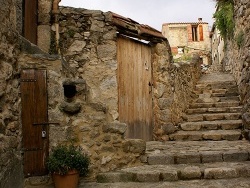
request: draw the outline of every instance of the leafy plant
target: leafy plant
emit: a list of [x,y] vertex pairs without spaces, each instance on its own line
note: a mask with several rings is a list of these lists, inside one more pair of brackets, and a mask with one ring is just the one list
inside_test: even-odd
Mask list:
[[242,46],[244,42],[244,32],[242,30],[237,34],[236,38],[236,41],[238,48],[242,47]]
[[233,36],[234,28],[234,22],[233,18],[234,10],[234,4],[233,0],[217,0],[217,10],[214,14],[215,22],[216,26],[220,32],[220,33],[224,39],[229,38],[230,38]]
[[70,146],[62,145],[58,145],[57,147],[53,148],[52,153],[49,157],[47,161],[47,166],[48,170],[52,173],[58,173],[61,175],[67,174],[68,171],[73,170],[77,170],[81,176],[86,176],[88,172],[89,166],[90,161],[88,156],[82,152],[82,149],[78,146],[68,145]]

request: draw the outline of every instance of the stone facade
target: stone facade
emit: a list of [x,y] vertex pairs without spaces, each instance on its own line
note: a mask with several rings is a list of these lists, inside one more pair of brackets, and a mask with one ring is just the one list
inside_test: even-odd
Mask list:
[[185,54],[200,53],[200,55],[203,59],[203,64],[209,64],[211,63],[209,58],[210,58],[209,54],[211,49],[211,47],[209,35],[210,31],[209,30],[208,23],[204,22],[203,23],[201,17],[198,22],[194,22],[172,23],[166,23],[162,25],[162,32],[164,36],[168,39],[171,47],[172,53],[174,54],[174,58],[177,59],[183,56],[185,56]]
[[243,120],[245,129],[250,130],[250,113],[249,109],[250,105],[250,85],[249,87],[250,74],[249,70],[250,64],[250,55],[249,51],[250,45],[250,27],[249,23],[250,19],[250,2],[247,0],[241,0],[239,1],[234,1],[234,17],[235,25],[234,36],[232,40],[227,40],[226,45],[225,56],[226,58],[224,62],[224,70],[229,71],[233,74],[238,84],[241,97],[241,101],[244,106],[243,111]]
[[210,36],[211,40],[211,45],[212,61],[213,67],[217,67],[217,69],[220,69],[222,66],[222,62],[224,58],[224,41],[221,35],[220,34],[219,30],[216,28],[215,23],[212,28]]

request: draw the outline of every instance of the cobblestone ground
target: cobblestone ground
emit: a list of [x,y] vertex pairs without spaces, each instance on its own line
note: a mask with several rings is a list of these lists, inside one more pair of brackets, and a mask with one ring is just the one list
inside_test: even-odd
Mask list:
[[237,178],[239,179],[221,180],[202,180],[184,181],[172,182],[152,183],[130,183],[132,182],[126,183],[119,183],[105,184],[89,183],[81,184],[79,188],[250,188],[250,178]]
[[[235,178],[237,179],[233,179],[227,180],[229,179],[223,180],[199,180],[185,181],[169,182],[149,183],[136,183],[132,182],[122,183],[87,183],[83,182],[82,181],[78,188],[250,188],[250,178]],[[25,188],[52,188],[55,186],[51,185],[46,185],[48,186],[28,186]]]

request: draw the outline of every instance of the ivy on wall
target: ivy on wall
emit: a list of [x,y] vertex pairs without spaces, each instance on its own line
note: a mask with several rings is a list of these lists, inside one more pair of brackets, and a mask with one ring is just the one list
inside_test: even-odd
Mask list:
[[234,22],[233,18],[234,12],[234,4],[233,0],[217,0],[217,10],[214,14],[215,22],[217,28],[224,39],[233,37],[234,27]]

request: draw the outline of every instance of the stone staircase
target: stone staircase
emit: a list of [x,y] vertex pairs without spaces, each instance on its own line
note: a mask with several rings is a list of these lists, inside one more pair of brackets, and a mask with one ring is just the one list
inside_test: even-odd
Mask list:
[[[153,141],[147,142],[146,153],[141,159],[144,165],[136,167],[128,168],[113,172],[102,173],[97,176],[97,182],[102,183],[132,182],[149,183],[176,183],[165,185],[172,187],[190,187],[194,184],[198,186],[204,185],[209,181],[208,186],[214,184],[210,182],[216,182],[215,187],[221,187],[225,183],[217,184],[217,180],[221,180],[225,179],[233,185],[241,178],[245,178],[250,177],[250,144],[242,136],[241,131],[242,129],[241,108],[236,84],[230,75],[221,73],[215,73],[203,76],[196,86],[195,91],[197,98],[193,100],[186,112],[185,121],[179,125],[179,130],[173,134],[169,135],[170,141],[164,142]],[[141,187],[137,183],[135,187]]]

